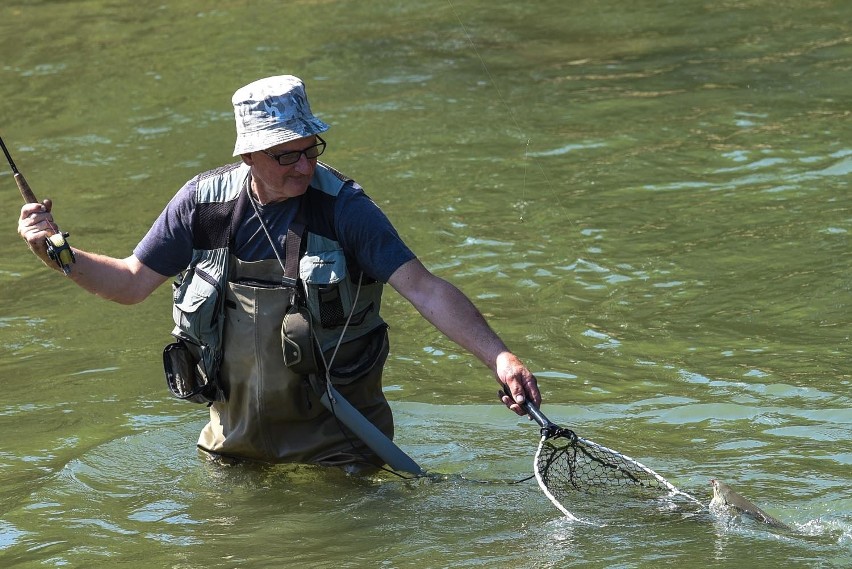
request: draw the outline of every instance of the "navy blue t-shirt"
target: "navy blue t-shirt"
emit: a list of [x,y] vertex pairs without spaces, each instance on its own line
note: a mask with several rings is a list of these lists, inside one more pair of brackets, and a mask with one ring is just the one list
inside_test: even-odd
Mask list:
[[[348,259],[355,262],[365,275],[377,281],[386,283],[389,277],[402,265],[416,256],[404,243],[386,216],[356,182],[346,182],[334,202],[332,237],[340,243]],[[173,276],[184,270],[190,263],[192,256],[192,222],[197,178],[193,178],[178,191],[134,250],[134,254],[143,264],[162,275]],[[236,234],[234,254],[243,261],[255,261],[275,258],[275,254],[253,207],[247,207]],[[279,255],[283,257],[285,237],[302,198],[298,197],[266,205],[256,204],[270,234],[277,243]]]

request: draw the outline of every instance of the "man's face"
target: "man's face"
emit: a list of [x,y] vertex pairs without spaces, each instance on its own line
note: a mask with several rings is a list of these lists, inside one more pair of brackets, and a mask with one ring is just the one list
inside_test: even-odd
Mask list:
[[317,158],[309,158],[304,154],[300,154],[294,163],[282,166],[279,161],[288,161],[287,152],[300,152],[319,144],[316,135],[298,139],[260,151],[241,155],[244,162],[252,168],[252,188],[257,199],[263,204],[280,201],[299,196],[305,193],[312,178],[317,164]]

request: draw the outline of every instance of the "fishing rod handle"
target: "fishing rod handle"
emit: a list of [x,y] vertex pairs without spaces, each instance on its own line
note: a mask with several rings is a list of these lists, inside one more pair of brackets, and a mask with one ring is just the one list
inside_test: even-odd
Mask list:
[[15,181],[19,189],[22,196],[26,203],[35,203],[38,201],[35,196],[26,180],[18,170],[6,146],[1,137],[0,138],[0,146],[6,158],[13,173]]
[[[48,231],[49,235],[45,242],[49,258],[55,262],[65,275],[69,275],[71,271],[71,265],[76,262],[76,256],[67,241],[68,233],[61,232],[55,224],[51,223]],[[38,203],[37,199],[23,175],[15,167],[9,156],[10,164],[13,168],[15,181],[25,202],[28,203]]]
[[38,201],[36,197],[30,187],[23,175],[19,172],[14,172],[14,178],[17,185],[23,198],[26,203],[37,203]]
[[[45,241],[45,245],[49,258],[54,260],[65,275],[70,275],[71,265],[77,261],[74,253],[67,241],[68,233],[63,233],[52,223],[50,223],[50,232],[48,237]],[[34,203],[39,203],[37,199],[23,175],[19,172],[2,138],[0,138],[0,147],[7,160],[12,171],[15,181],[24,200],[27,204]]]

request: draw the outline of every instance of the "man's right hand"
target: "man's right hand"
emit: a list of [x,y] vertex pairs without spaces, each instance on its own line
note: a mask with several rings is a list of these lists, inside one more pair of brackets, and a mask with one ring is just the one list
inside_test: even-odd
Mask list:
[[31,251],[48,266],[56,270],[60,270],[59,266],[49,257],[46,244],[47,238],[59,231],[51,213],[52,203],[48,198],[41,203],[28,203],[22,206],[18,227],[18,232],[27,243]]

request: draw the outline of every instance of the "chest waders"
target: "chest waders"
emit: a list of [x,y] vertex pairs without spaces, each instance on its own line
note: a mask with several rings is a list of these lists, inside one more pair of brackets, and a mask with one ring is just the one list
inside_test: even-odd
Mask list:
[[[353,435],[343,431],[337,421],[323,406],[307,377],[296,373],[286,366],[282,349],[282,322],[298,296],[298,290],[285,286],[267,287],[254,285],[261,274],[264,282],[281,269],[276,260],[244,262],[232,257],[232,282],[228,283],[225,300],[224,355],[220,375],[221,387],[227,395],[227,402],[213,402],[210,408],[210,421],[199,436],[199,448],[218,454],[267,461],[313,462],[331,464],[363,461],[361,454],[372,458],[372,452]],[[393,434],[392,414],[381,389],[381,373],[388,351],[386,329],[382,327],[369,337],[342,344],[334,360],[347,363],[357,375],[336,379],[332,368],[332,381],[344,397],[390,438]]]
[[[217,396],[185,397],[210,403],[210,421],[200,433],[198,448],[222,456],[270,462],[297,462],[333,465],[368,461],[379,465],[383,462],[324,407],[304,368],[305,358],[287,357],[288,338],[282,334],[282,322],[296,311],[308,315],[324,352],[317,362],[330,361],[343,328],[337,320],[340,313],[358,315],[336,352],[329,375],[335,388],[357,409],[389,438],[393,436],[393,416],[381,388],[382,371],[389,349],[386,324],[377,316],[380,299],[374,292],[358,295],[340,285],[344,279],[351,283],[342,251],[334,240],[302,230],[305,216],[300,212],[287,235],[283,264],[276,259],[249,262],[240,260],[230,252],[233,248],[234,222],[241,218],[239,201],[247,199],[247,172],[235,167],[224,172],[215,171],[212,185],[199,182],[198,206],[212,201],[217,216],[225,215],[228,223],[203,221],[199,224],[215,227],[231,226],[223,252],[221,239],[196,239],[212,248],[196,250],[192,279],[219,297],[212,312],[221,326],[216,338],[217,324],[205,327],[212,331],[207,339],[196,342],[201,346],[217,341],[219,358],[201,355],[178,306],[201,304],[188,299],[186,280],[178,284],[175,297],[176,317],[175,336],[189,344],[198,362],[196,369],[208,373],[216,387]],[[202,273],[198,267],[210,258],[217,260]],[[225,186],[240,182],[236,192]]]

